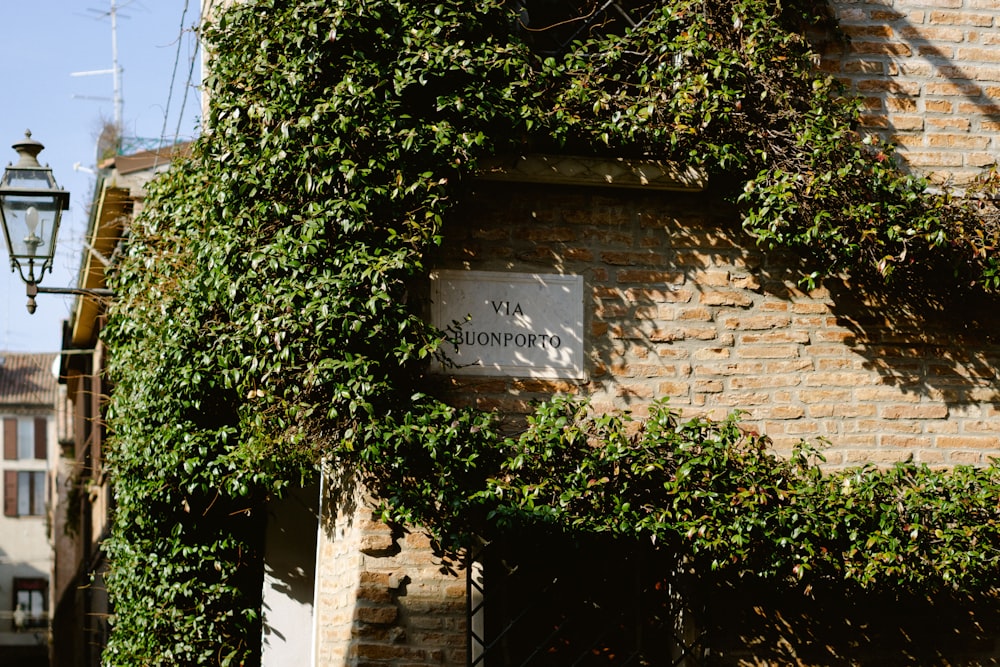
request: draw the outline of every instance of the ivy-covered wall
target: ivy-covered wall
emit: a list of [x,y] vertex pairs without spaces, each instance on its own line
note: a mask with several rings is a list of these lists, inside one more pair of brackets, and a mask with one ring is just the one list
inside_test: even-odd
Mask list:
[[[720,422],[680,417],[654,401],[642,421],[561,400],[536,406],[514,433],[502,414],[457,407],[428,375],[429,361],[442,353],[441,336],[424,319],[418,289],[476,187],[476,169],[486,157],[546,150],[673,161],[707,173],[714,198],[733,207],[713,222],[736,222],[761,249],[795,252],[795,260],[743,265],[739,228],[707,253],[702,239],[680,248],[668,204],[644,226],[629,204],[591,201],[586,208],[626,213],[605,241],[625,256],[606,263],[608,281],[621,279],[623,267],[656,260],[676,275],[669,294],[703,293],[691,270],[746,276],[689,312],[711,342],[657,340],[656,351],[770,349],[821,365],[820,344],[787,314],[747,312],[743,308],[814,303],[838,335],[856,325],[830,311],[842,304],[825,278],[889,288],[908,318],[921,304],[957,320],[952,306],[992,294],[1000,283],[994,251],[997,228],[989,178],[967,199],[927,190],[923,181],[896,171],[891,148],[858,130],[858,108],[831,78],[818,75],[805,33],[833,29],[827,14],[806,0],[646,1],[626,4],[645,13],[635,27],[601,21],[556,55],[540,54],[530,13],[501,0],[422,2],[395,0],[255,0],[231,7],[203,32],[211,48],[208,130],[187,159],[152,186],[113,280],[116,293],[105,338],[111,352],[110,465],[116,496],[108,585],[115,612],[107,664],[253,664],[260,658],[263,508],[267,499],[315,475],[321,461],[373,492],[383,521],[422,527],[452,549],[522,524],[643,540],[685,553],[696,571],[762,577],[797,593],[831,580],[854,590],[984,590],[998,585],[997,467],[934,470],[916,465],[823,472],[808,446],[776,459],[766,438],[742,428],[737,417]],[[977,374],[916,402],[927,414],[905,416],[909,387],[865,366],[821,371],[853,382],[875,377],[889,390],[875,409],[881,423],[951,424],[991,362],[947,348],[959,366]],[[651,281],[637,277],[589,295],[589,324],[613,328],[643,313],[620,288],[648,288]],[[764,426],[788,421],[725,396],[751,397],[750,387],[701,385],[670,377],[691,407],[750,407]],[[602,385],[617,369],[614,353],[638,354],[634,337],[603,334],[590,365],[607,402],[632,400]],[[852,364],[870,347],[895,344],[879,301],[871,300],[861,344],[843,355]],[[936,388],[940,365],[927,362],[913,376]],[[669,385],[629,381],[646,400]],[[664,296],[662,320],[690,306]],[[796,384],[786,409],[811,409]],[[825,421],[816,413],[817,424],[862,424],[861,414]],[[900,452],[936,446],[878,442]],[[791,336],[792,342],[747,339],[769,333]]]

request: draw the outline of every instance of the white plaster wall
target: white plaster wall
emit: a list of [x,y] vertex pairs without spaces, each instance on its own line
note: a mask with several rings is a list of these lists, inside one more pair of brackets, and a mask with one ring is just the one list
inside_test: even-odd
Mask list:
[[262,642],[262,667],[304,667],[313,664],[313,607],[318,519],[319,490],[315,485],[288,493],[284,499],[269,502],[266,535],[263,601],[264,624]]

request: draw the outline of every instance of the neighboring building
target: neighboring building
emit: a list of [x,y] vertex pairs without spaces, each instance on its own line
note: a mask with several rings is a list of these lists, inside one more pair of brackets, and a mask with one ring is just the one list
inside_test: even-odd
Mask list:
[[[108,391],[104,377],[106,350],[98,335],[103,325],[104,303],[91,297],[78,297],[70,320],[65,323],[59,373],[60,381],[65,384],[72,430],[67,440],[62,470],[66,482],[60,487],[59,510],[55,517],[56,576],[53,585],[53,667],[95,667],[100,665],[101,651],[107,640],[110,609],[102,578],[107,564],[102,542],[108,535],[112,495],[104,463],[103,451],[106,431],[102,414]],[[102,163],[92,205],[88,233],[78,286],[84,288],[105,288],[105,270],[113,260],[128,219],[141,207],[144,185],[168,166],[172,157],[185,148],[185,144],[170,148],[114,157]]]
[[50,494],[55,485],[56,437],[55,411],[58,389],[53,367],[56,354],[9,353],[0,353],[0,418],[2,422],[3,466],[3,515],[0,519],[0,665],[31,667],[48,665],[50,602],[49,596],[53,559],[48,533]]

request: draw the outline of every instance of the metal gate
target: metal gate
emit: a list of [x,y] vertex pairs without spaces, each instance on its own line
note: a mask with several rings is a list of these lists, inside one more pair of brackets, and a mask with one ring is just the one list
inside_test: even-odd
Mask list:
[[469,631],[468,651],[470,667],[532,667],[673,665],[680,667],[696,667],[705,663],[703,636],[697,629],[697,612],[685,601],[676,584],[676,561],[657,551],[635,543],[590,537],[544,535],[536,532],[512,535],[483,549],[468,570]]

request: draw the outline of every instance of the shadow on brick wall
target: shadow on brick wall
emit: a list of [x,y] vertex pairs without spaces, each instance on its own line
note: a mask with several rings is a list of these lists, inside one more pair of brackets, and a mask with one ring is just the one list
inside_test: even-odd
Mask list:
[[788,268],[788,253],[776,253],[767,257],[760,273],[769,295],[799,303],[808,295],[815,303],[826,303],[830,317],[825,326],[826,332],[814,333],[814,340],[839,341],[849,354],[862,358],[862,368],[876,373],[879,384],[950,406],[1000,405],[1000,298],[957,286],[947,267],[932,269],[888,285],[860,278],[826,280],[821,288],[807,295],[795,287],[796,271]]
[[1000,299],[983,294],[942,289],[949,276],[943,276],[937,285],[929,285],[926,280],[900,285],[895,289],[865,288],[844,283],[831,283],[830,288],[838,325],[849,328],[856,336],[852,348],[867,359],[867,367],[876,370],[886,384],[896,386],[904,392],[915,392],[950,404],[999,403],[997,375],[1000,370]]
[[1000,82],[996,66],[1000,51],[994,39],[996,19],[989,13],[986,3],[964,9],[961,2],[897,2],[894,8],[883,2],[857,2],[853,0],[830,0],[847,40],[820,38],[817,48],[824,54],[822,69],[840,78],[864,103],[862,127],[901,147],[901,167],[930,175],[934,182],[966,182],[984,168],[996,164],[1000,125],[1000,102],[997,98]]

